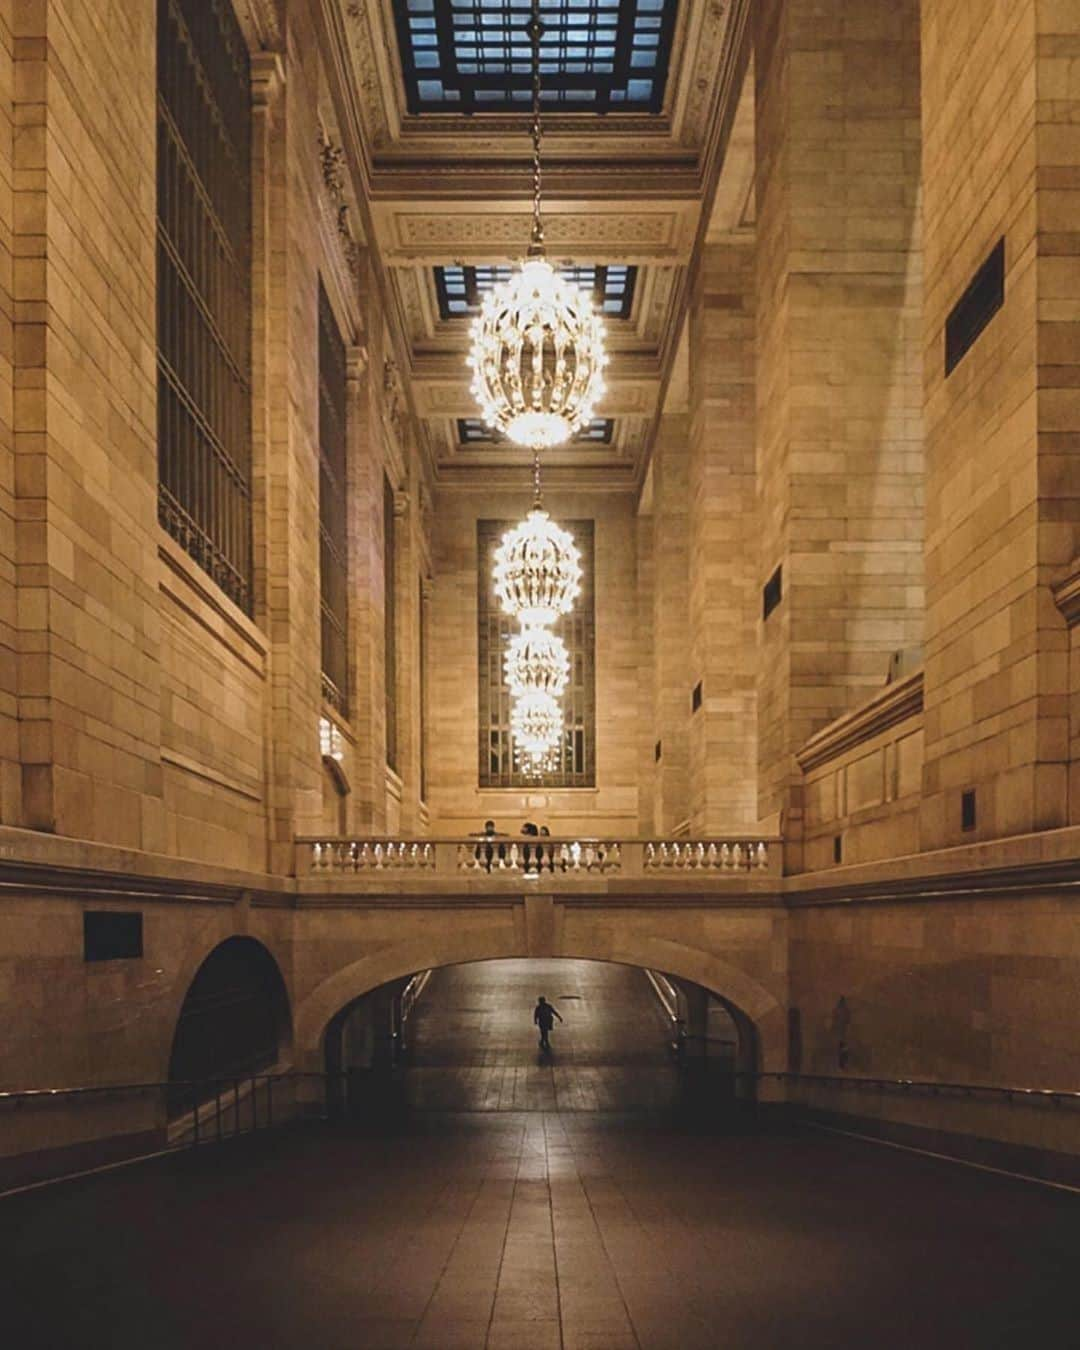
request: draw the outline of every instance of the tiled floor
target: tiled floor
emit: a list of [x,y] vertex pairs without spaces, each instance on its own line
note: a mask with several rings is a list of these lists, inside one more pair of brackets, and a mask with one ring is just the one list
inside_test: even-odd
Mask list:
[[[756,1130],[749,1123],[696,1120],[685,1111],[628,1110],[635,1102],[651,1106],[670,1073],[652,1013],[631,973],[602,967],[533,972],[491,967],[449,975],[434,987],[415,1044],[415,1107],[385,1120],[304,1128],[148,1164],[0,1201],[0,1317],[4,1344],[23,1350],[405,1350],[817,1350],[958,1350],[1076,1344],[1080,1198],[829,1135]],[[536,1065],[528,1009],[540,991],[561,1002],[555,1069]],[[631,1073],[620,1112],[564,1109],[590,1099],[573,1074],[597,1070],[599,1101],[620,1096],[614,1067]],[[435,1110],[448,1092],[460,1103],[509,1109]],[[559,1104],[563,1110],[511,1110],[525,1100]]]

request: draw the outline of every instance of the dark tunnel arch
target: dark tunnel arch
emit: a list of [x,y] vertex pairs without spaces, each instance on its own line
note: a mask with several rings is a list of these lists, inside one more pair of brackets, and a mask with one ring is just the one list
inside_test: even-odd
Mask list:
[[170,1054],[168,1076],[170,1083],[197,1082],[245,1075],[274,1067],[291,1046],[292,1021],[289,1000],[283,976],[273,955],[259,940],[245,936],[232,936],[219,944],[204,958],[189,985],[176,1022]]

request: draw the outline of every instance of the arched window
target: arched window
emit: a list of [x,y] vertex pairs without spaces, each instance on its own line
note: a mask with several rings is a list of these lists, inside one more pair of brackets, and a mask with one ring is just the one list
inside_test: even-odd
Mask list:
[[512,698],[505,680],[504,657],[517,621],[502,612],[492,580],[492,558],[502,536],[513,525],[510,521],[479,520],[477,524],[478,602],[479,742],[479,786],[492,788],[545,787],[595,787],[595,685],[594,528],[591,519],[560,522],[570,531],[581,553],[581,591],[570,614],[562,616],[553,629],[565,642],[570,661],[570,679],[563,699],[564,731],[557,768],[538,777],[522,773],[514,761],[510,719]]

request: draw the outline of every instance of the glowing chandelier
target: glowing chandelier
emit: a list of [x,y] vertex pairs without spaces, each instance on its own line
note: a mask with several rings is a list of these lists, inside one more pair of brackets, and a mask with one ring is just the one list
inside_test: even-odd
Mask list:
[[564,280],[544,257],[544,230],[541,211],[540,42],[543,30],[539,15],[539,0],[534,0],[528,31],[532,42],[533,78],[532,140],[533,148],[533,224],[528,256],[514,275],[488,292],[471,330],[472,344],[469,364],[473,371],[472,392],[478,401],[484,421],[517,444],[535,450],[563,444],[592,418],[595,401],[604,391],[602,372],[606,363],[603,322],[594,311],[591,294]]
[[506,681],[514,700],[510,718],[515,760],[524,774],[533,778],[556,769],[564,730],[561,701],[569,675],[569,660],[564,641],[549,629],[559,616],[569,612],[578,593],[581,574],[580,555],[571,535],[553,522],[542,504],[539,450],[534,448],[534,504],[525,520],[507,531],[494,555],[493,580],[503,611],[517,618],[521,629],[511,639],[503,661]]

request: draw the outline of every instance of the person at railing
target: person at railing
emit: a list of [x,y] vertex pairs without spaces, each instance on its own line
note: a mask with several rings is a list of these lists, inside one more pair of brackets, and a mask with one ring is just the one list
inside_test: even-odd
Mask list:
[[[483,857],[487,866],[487,871],[491,870],[497,847],[499,861],[504,863],[506,856],[506,844],[493,845],[489,843],[475,845],[474,858],[479,862]],[[478,837],[488,840],[496,838],[506,838],[505,833],[496,831],[494,820],[485,820],[482,832],[471,832],[470,837]]]
[[[524,870],[528,872],[534,870],[539,870],[538,862],[539,856],[539,846],[532,846],[527,842],[523,847]],[[522,825],[520,833],[528,839],[539,837],[539,828],[535,823],[527,821]]]

